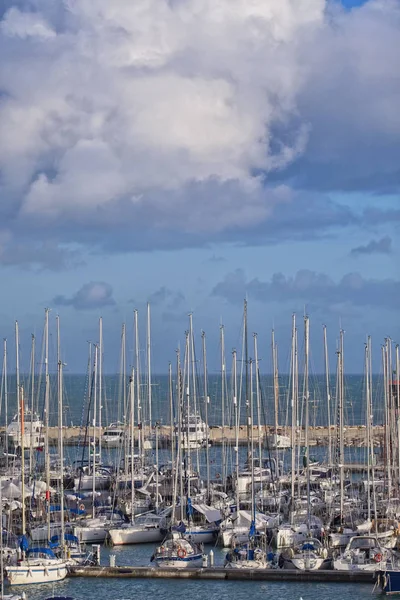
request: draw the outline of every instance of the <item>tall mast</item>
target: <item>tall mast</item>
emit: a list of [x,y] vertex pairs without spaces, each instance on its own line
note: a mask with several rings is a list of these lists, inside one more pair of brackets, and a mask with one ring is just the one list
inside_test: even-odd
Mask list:
[[371,424],[370,399],[369,376],[369,341],[365,345],[365,384],[366,406],[366,423],[367,445],[367,515],[368,521],[372,520],[371,519],[371,501],[370,494],[371,496],[370,481],[370,467],[371,445]]
[[275,334],[274,329],[272,329],[271,338],[271,345],[273,364],[273,380],[274,402],[274,407],[275,429],[275,445],[277,445],[278,438],[279,420],[279,385],[278,372],[277,353],[277,349],[275,341]]
[[248,330],[247,299],[244,302],[244,329],[243,333],[244,337],[245,363],[245,386],[246,408],[247,432],[247,453],[248,459],[250,456],[250,415],[249,392],[249,372],[248,349]]
[[207,497],[209,497],[210,491],[210,473],[209,450],[209,434],[208,411],[208,406],[210,399],[208,393],[208,377],[207,364],[206,341],[206,336],[204,331],[202,331],[202,340],[203,362],[204,393],[205,414],[206,428],[206,465]]
[[129,385],[130,407],[130,452],[131,458],[130,462],[131,470],[131,522],[134,523],[135,511],[135,502],[134,467],[134,425],[135,403],[135,380],[135,373],[134,368],[132,368],[130,380]]
[[151,378],[151,328],[150,309],[150,305],[151,304],[147,303],[147,367],[148,389],[148,409],[149,423],[150,429],[152,422],[152,401]]
[[45,424],[45,462],[46,484],[47,523],[47,536],[49,542],[51,537],[50,522],[50,456],[49,447],[49,413],[50,391],[49,368],[49,315],[50,309],[46,308],[45,311],[45,406],[44,410]]
[[56,318],[57,324],[57,353],[58,375],[58,428],[59,448],[60,470],[60,498],[61,520],[61,547],[64,555],[65,542],[64,505],[64,462],[63,439],[63,364],[61,359],[60,320],[58,314]]
[[33,447],[34,433],[33,429],[34,409],[35,387],[35,337],[32,333],[31,342],[31,412],[30,435],[30,443],[29,466],[29,472],[31,476],[33,467]]
[[328,346],[327,341],[327,329],[325,325],[323,327],[324,351],[325,373],[326,396],[327,400],[328,433],[328,465],[331,466],[332,464],[332,450],[331,427],[331,417],[330,406],[331,400],[330,391],[329,368]]
[[[258,356],[258,352],[257,333],[253,333],[254,343],[255,369],[256,400],[257,404],[257,414],[258,436],[258,449],[259,461],[260,475],[262,471],[262,443],[261,420],[261,405],[260,386],[259,375]],[[260,485],[261,493],[263,488],[262,481],[262,477],[260,476]]]
[[[292,379],[291,384],[291,416],[292,420],[291,425],[291,505],[294,506],[296,472],[296,442],[297,420],[297,356],[296,333],[296,315],[293,313],[292,320],[292,338],[291,359],[292,363],[291,370]],[[292,517],[293,515],[293,509],[292,511]]]
[[254,418],[253,411],[254,407],[253,398],[253,361],[254,360],[250,359],[249,370],[250,368],[250,394],[249,398],[250,402],[250,432],[251,438],[250,443],[251,477],[251,487],[252,517],[252,521],[255,521],[255,494],[254,471]]
[[339,424],[339,461],[340,487],[340,515],[341,521],[343,521],[344,515],[344,430],[344,384],[343,361],[344,337],[344,332],[341,328],[340,333],[340,338],[339,349],[337,353],[338,365],[337,363],[338,402]]
[[103,320],[101,316],[99,319],[99,360],[98,373],[99,377],[98,392],[99,399],[98,406],[98,416],[99,436],[98,445],[99,443],[99,448],[98,452],[99,456],[99,464],[103,463],[102,462],[102,414],[103,392]]
[[225,372],[226,374],[225,365],[225,344],[224,327],[222,324],[220,327],[221,361],[221,438],[222,454],[221,452],[222,460],[221,468],[222,480],[222,487],[224,491],[226,487],[226,459],[225,436]]
[[[96,487],[96,432],[97,400],[97,375],[98,353],[98,346],[96,343],[94,346],[95,351],[94,354],[93,378],[94,384],[93,407],[93,442],[92,465],[92,517],[95,518],[95,509]],[[125,458],[125,464],[127,462]]]
[[169,397],[170,419],[170,430],[171,452],[171,460],[172,468],[175,464],[175,446],[174,423],[174,418],[173,395],[173,384],[172,369],[172,365],[173,364],[169,363],[168,375],[169,389]]
[[306,315],[304,319],[305,353],[304,384],[305,417],[305,435],[306,457],[306,470],[307,492],[307,523],[308,531],[310,531],[310,517],[311,519],[310,510],[310,472],[309,441],[309,319]]
[[138,449],[141,462],[141,467],[144,468],[144,442],[143,435],[142,410],[141,404],[140,383],[140,365],[139,342],[138,319],[138,310],[135,308],[134,313],[135,353],[135,360],[136,382],[136,392],[138,436]]
[[5,432],[5,438],[6,460],[6,469],[8,469],[8,456],[9,452],[8,445],[8,383],[7,360],[7,340],[8,339],[4,338],[3,343],[3,369],[4,391],[4,398],[5,420],[6,425]]
[[[20,424],[21,430],[21,484],[22,506],[22,535],[25,535],[26,531],[26,517],[25,494],[25,420],[24,397],[24,391],[22,385],[19,390],[18,400],[19,399]],[[2,534],[2,526],[1,528],[1,536]]]
[[240,417],[238,408],[237,387],[237,354],[236,350],[233,350],[232,355],[232,359],[233,365],[232,364],[233,389],[233,402],[234,406],[235,426],[235,460],[236,482],[235,488],[236,492],[236,511],[239,511],[240,506],[239,505],[240,501],[239,494],[239,419]]
[[[18,321],[15,321],[15,337],[16,365],[16,385],[17,399],[19,399],[20,389],[20,375],[19,352],[19,328]],[[19,429],[20,429],[20,415],[19,410],[17,410],[18,418],[17,416]]]

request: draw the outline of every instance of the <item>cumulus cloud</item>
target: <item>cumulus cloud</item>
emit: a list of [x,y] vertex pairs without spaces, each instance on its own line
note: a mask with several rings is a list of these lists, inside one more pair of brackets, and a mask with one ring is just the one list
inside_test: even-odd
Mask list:
[[273,222],[276,215],[293,214],[297,197],[292,188],[344,189],[381,189],[384,180],[391,189],[398,181],[399,86],[395,51],[399,44],[400,10],[396,1],[373,0],[355,11],[328,10],[324,0],[222,0],[218,2],[198,0],[114,0],[70,0],[61,4],[46,0],[6,1],[0,25],[0,216],[4,225],[16,232],[32,231],[41,241],[52,232],[63,244],[73,242],[124,249],[205,243],[226,233],[238,239],[240,232]]
[[257,278],[247,281],[245,273],[241,268],[226,275],[223,281],[219,282],[212,291],[212,295],[221,297],[230,302],[242,302],[246,296],[263,303],[276,302],[290,304],[300,302],[321,308],[330,308],[347,304],[360,307],[381,307],[398,311],[400,292],[400,281],[391,279],[380,280],[363,278],[359,273],[349,273],[345,275],[337,282],[326,274],[304,269],[299,271],[292,277],[287,277],[281,273],[275,273],[268,282],[261,281]]
[[363,245],[353,248],[350,253],[353,256],[365,255],[376,254],[390,254],[392,251],[392,240],[388,235],[378,240],[372,240],[365,245]]
[[87,310],[98,309],[109,306],[115,305],[115,301],[113,297],[113,290],[110,284],[103,282],[90,282],[85,284],[72,296],[69,298],[60,294],[53,299],[53,303],[57,306],[71,306],[77,310]]

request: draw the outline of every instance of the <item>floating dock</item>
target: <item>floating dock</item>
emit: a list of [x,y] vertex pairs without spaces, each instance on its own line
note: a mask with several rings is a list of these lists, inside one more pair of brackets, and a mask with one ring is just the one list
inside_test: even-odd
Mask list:
[[96,566],[98,567],[84,566],[71,566],[68,574],[72,577],[123,578],[152,578],[204,580],[227,580],[276,581],[284,582],[289,581],[310,582],[365,583],[373,584],[375,580],[375,571],[357,571],[311,570],[307,571],[278,569],[231,569],[219,567],[210,567],[194,569],[184,568],[186,569],[151,567]]

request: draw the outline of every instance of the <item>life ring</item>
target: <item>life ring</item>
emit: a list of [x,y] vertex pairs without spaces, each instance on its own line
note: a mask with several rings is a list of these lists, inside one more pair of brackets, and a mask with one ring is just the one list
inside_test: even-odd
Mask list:
[[85,506],[82,502],[79,506],[79,509],[83,511],[85,510]]
[[382,558],[382,554],[378,553],[376,554],[375,554],[374,558],[375,562],[379,563],[380,561],[381,563],[383,556]]
[[182,559],[186,557],[187,553],[185,549],[181,547],[179,547],[177,553],[178,557]]

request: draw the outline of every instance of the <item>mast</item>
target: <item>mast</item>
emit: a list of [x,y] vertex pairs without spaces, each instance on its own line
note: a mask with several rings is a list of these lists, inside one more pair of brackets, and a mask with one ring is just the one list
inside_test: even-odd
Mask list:
[[250,372],[250,420],[251,442],[250,440],[251,448],[250,454],[251,466],[251,491],[252,513],[252,521],[255,521],[255,494],[254,471],[254,429],[253,424],[254,420],[253,411],[253,361],[254,360],[250,359],[250,366],[249,364]]
[[134,321],[135,343],[135,360],[136,382],[136,393],[138,429],[138,447],[139,455],[141,460],[141,464],[142,470],[144,467],[144,443],[143,434],[142,411],[141,403],[140,386],[140,366],[139,343],[138,318],[138,311],[136,308],[134,311]]
[[339,432],[339,457],[338,457],[340,480],[340,516],[342,523],[344,516],[344,430],[343,432],[344,424],[344,387],[343,364],[344,331],[341,328],[340,333],[340,338],[339,349],[337,353],[337,377],[338,399]]
[[275,445],[278,446],[279,413],[279,385],[278,370],[277,353],[277,349],[275,341],[275,334],[274,329],[272,329],[271,340],[271,345],[273,364],[273,380],[274,402],[274,407],[275,429]]
[[207,364],[206,341],[206,336],[204,331],[202,331],[202,340],[203,362],[204,391],[205,416],[206,426],[206,467],[207,497],[209,497],[210,491],[210,473],[209,450],[209,434],[208,411],[208,406],[210,399],[208,393],[208,377]]
[[226,459],[225,436],[225,346],[224,327],[222,324],[220,327],[221,361],[221,427],[221,449],[222,462],[221,466],[222,480],[222,487],[224,491],[226,488]]
[[306,470],[307,492],[307,524],[308,532],[310,532],[310,522],[311,518],[310,509],[310,468],[309,445],[309,320],[308,316],[304,316],[305,356],[304,381],[305,420],[305,435],[306,457]]
[[[16,355],[16,385],[17,399],[19,398],[20,390],[20,375],[19,352],[19,328],[18,321],[15,321],[15,341],[16,349],[15,347]],[[17,416],[19,429],[20,429],[20,415],[19,411],[17,411],[18,417]]]
[[129,384],[130,408],[130,438],[131,472],[131,521],[133,525],[135,516],[135,508],[134,510],[135,502],[134,467],[134,425],[135,403],[135,372],[133,367],[132,369]]
[[8,384],[7,361],[7,340],[8,339],[4,338],[3,343],[3,369],[4,391],[4,397],[5,419],[6,426],[5,431],[5,438],[6,460],[6,468],[8,471],[8,457],[9,453],[8,440]]
[[64,556],[65,542],[64,506],[64,482],[63,478],[64,474],[64,462],[63,439],[63,364],[61,359],[60,336],[60,319],[58,315],[56,316],[57,328],[57,353],[58,375],[58,434],[59,448],[60,470],[60,498],[61,520],[61,547]]
[[370,468],[371,446],[371,417],[370,404],[369,371],[369,340],[365,345],[365,384],[366,406],[366,426],[367,448],[367,457],[368,455],[367,464],[367,517],[369,522],[371,519],[371,501],[370,494],[371,496],[370,481]]
[[98,414],[99,438],[98,442],[99,446],[99,464],[103,463],[102,462],[102,413],[103,391],[103,321],[101,316],[99,319],[99,362],[98,373],[99,377],[98,390],[99,399]]
[[254,343],[255,369],[256,398],[257,406],[257,413],[258,435],[258,453],[259,457],[260,479],[260,486],[261,494],[263,489],[262,470],[262,443],[261,420],[261,408],[260,385],[259,377],[258,356],[258,352],[257,333],[253,333]]
[[169,363],[168,373],[169,391],[169,397],[170,419],[170,429],[171,451],[171,458],[172,470],[175,463],[175,447],[174,424],[174,418],[173,395],[173,386],[172,369],[172,365],[173,364]]
[[248,349],[248,326],[247,319],[248,321],[247,308],[247,299],[244,302],[244,329],[243,333],[244,337],[245,363],[245,385],[246,407],[247,433],[247,451],[248,459],[250,456],[250,416],[249,393],[249,372]]
[[327,400],[328,431],[328,466],[332,466],[332,450],[331,427],[331,418],[330,405],[331,399],[330,392],[329,369],[328,345],[327,342],[327,329],[325,325],[323,327],[324,351],[325,375],[326,396]]
[[47,538],[49,542],[51,537],[50,520],[50,463],[49,440],[49,413],[50,391],[49,368],[49,315],[50,309],[46,308],[45,311],[45,406],[44,410],[45,424],[44,422],[45,430],[45,463],[46,485],[47,522]]
[[232,353],[233,359],[233,371],[232,375],[233,379],[233,402],[234,406],[235,428],[235,460],[236,482],[236,509],[238,513],[240,507],[239,505],[240,501],[239,494],[239,412],[238,408],[237,387],[237,353],[234,349]]
[[29,467],[29,472],[31,476],[33,467],[33,443],[34,433],[33,429],[34,409],[34,403],[35,393],[34,395],[35,387],[35,337],[32,333],[31,340],[31,413],[30,436],[30,444]]
[[[19,410],[20,416],[21,438],[21,484],[22,506],[22,535],[24,536],[26,532],[26,517],[25,494],[25,421],[24,398],[24,391],[22,385],[19,389]],[[1,536],[2,534],[2,522],[1,525]]]
[[[94,384],[93,407],[93,442],[92,465],[92,517],[95,518],[95,509],[96,487],[96,427],[97,405],[97,372],[98,350],[98,346],[96,343],[94,346],[95,351],[94,354],[93,378]],[[126,465],[126,459],[125,462]]]
[[292,314],[292,337],[291,360],[292,363],[291,370],[292,379],[291,384],[291,416],[292,420],[291,425],[291,499],[292,509],[291,514],[293,518],[293,512],[295,493],[296,467],[296,441],[297,419],[297,355],[296,332],[296,315]]
[[152,401],[151,378],[151,328],[150,309],[150,305],[151,304],[147,303],[147,367],[148,389],[148,411],[149,423],[150,429],[152,422]]

